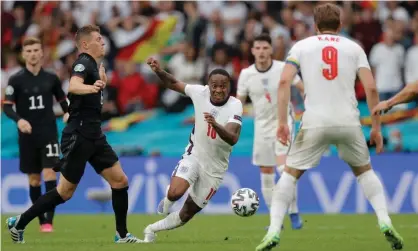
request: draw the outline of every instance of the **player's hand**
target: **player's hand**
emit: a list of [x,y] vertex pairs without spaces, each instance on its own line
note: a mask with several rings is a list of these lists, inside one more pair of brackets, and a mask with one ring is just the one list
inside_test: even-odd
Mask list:
[[217,123],[215,119],[212,114],[205,112],[204,113],[204,117],[206,122],[209,124],[213,126],[214,125]]
[[370,144],[376,146],[376,153],[380,153],[383,152],[383,139],[380,130],[376,130],[372,129],[370,135]]
[[160,66],[159,62],[155,59],[151,57],[152,58],[148,58],[147,63],[151,68],[154,72],[156,72],[160,70]]
[[97,87],[94,89],[97,89],[97,91],[93,93],[96,93],[101,90],[104,89],[105,85],[105,84],[102,80],[98,80],[94,83],[93,87]]
[[107,77],[105,69],[103,63],[101,63],[99,69],[99,74],[100,78],[104,83],[105,86],[107,82]]
[[32,128],[29,122],[23,119],[20,119],[17,124],[19,129],[22,133],[29,134],[31,134],[32,130]]
[[68,112],[64,114],[63,117],[63,122],[66,123],[68,122],[69,117],[69,113]]
[[277,137],[278,139],[283,145],[288,146],[290,142],[290,133],[288,124],[279,124],[279,126],[277,132]]
[[392,107],[390,106],[388,101],[382,101],[374,107],[372,111],[372,114],[375,115],[382,114],[388,112]]

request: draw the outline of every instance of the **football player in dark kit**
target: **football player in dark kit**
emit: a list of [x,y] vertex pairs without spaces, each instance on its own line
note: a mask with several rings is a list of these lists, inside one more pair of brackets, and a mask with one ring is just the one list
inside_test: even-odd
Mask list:
[[[11,77],[5,91],[4,110],[5,114],[16,122],[18,127],[19,139],[20,171],[28,175],[29,185],[29,192],[32,203],[35,203],[41,195],[41,173],[43,173],[46,191],[50,191],[56,187],[56,173],[52,168],[56,166],[59,162],[58,132],[56,122],[56,118],[53,111],[53,96],[59,101],[64,112],[64,121],[68,118],[68,106],[65,95],[61,87],[61,82],[55,74],[46,71],[42,69],[42,62],[43,52],[40,40],[36,38],[26,38],[23,42],[23,46],[22,55],[25,61],[25,67]],[[53,232],[52,226],[54,213],[54,208],[50,208],[46,214],[38,214],[41,232]],[[13,110],[13,105],[16,105],[16,111]]]
[[8,218],[7,223],[13,242],[18,243],[24,243],[23,235],[26,225],[38,215],[70,199],[83,175],[86,163],[89,162],[94,169],[99,174],[108,182],[112,189],[112,205],[114,210],[116,223],[116,235],[114,239],[116,243],[138,243],[143,241],[128,233],[126,224],[128,207],[128,179],[123,171],[117,156],[107,141],[101,130],[101,110],[103,102],[102,91],[106,84],[107,79],[103,65],[97,66],[104,56],[104,42],[98,27],[88,25],[79,29],[76,34],[75,41],[80,54],[78,58],[73,65],[69,88],[69,98],[70,102],[68,123],[64,129],[61,141],[61,149],[63,157],[60,170],[61,174],[58,186],[39,198],[34,205],[22,214],[17,216]]

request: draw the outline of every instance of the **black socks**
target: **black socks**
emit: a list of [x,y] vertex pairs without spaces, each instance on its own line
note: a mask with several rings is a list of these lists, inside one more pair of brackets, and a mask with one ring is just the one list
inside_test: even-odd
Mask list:
[[126,188],[122,188],[118,189],[112,188],[112,204],[115,215],[116,225],[116,229],[120,236],[122,238],[126,237],[127,231],[127,223],[128,199],[128,187],[124,187]]

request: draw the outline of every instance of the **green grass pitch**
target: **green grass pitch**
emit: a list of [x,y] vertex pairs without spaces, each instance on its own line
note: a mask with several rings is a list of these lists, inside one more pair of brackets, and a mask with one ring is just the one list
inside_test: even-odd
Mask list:
[[[57,215],[55,219],[55,233],[40,234],[37,219],[30,224],[25,232],[25,238],[26,244],[13,244],[6,229],[2,227],[2,250],[9,251],[98,251],[137,251],[141,250],[154,251],[181,251],[185,250],[202,251],[239,251],[254,250],[265,233],[264,227],[268,224],[268,215],[256,215],[245,219],[234,215],[198,215],[188,224],[178,229],[158,233],[156,243],[150,244],[113,244],[114,220],[112,215]],[[354,251],[378,251],[391,250],[390,246],[379,232],[374,215],[302,215],[305,222],[304,229],[295,231],[291,229],[288,219],[286,219],[280,246],[273,250],[294,251]],[[403,236],[405,243],[404,251],[418,251],[418,215],[407,214],[405,215],[393,215],[392,219],[399,233]],[[128,215],[128,230],[142,239],[144,226],[162,218],[160,216],[148,215]],[[2,216],[3,226],[7,216]]]

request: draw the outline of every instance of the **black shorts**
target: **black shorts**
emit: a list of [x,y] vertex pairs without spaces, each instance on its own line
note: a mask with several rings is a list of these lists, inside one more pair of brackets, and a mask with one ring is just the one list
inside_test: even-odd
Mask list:
[[88,161],[99,175],[104,170],[111,167],[119,160],[116,154],[108,143],[105,137],[98,139],[88,139],[76,132],[70,134],[64,133],[62,134],[61,143],[61,150],[64,158],[61,161],[61,165],[60,172],[67,180],[74,184],[78,184],[83,176],[86,165]]
[[59,162],[59,149],[58,138],[56,135],[54,139],[50,140],[45,143],[40,143],[28,137],[19,137],[20,168],[21,172],[29,174],[40,174],[44,168],[54,168]]

